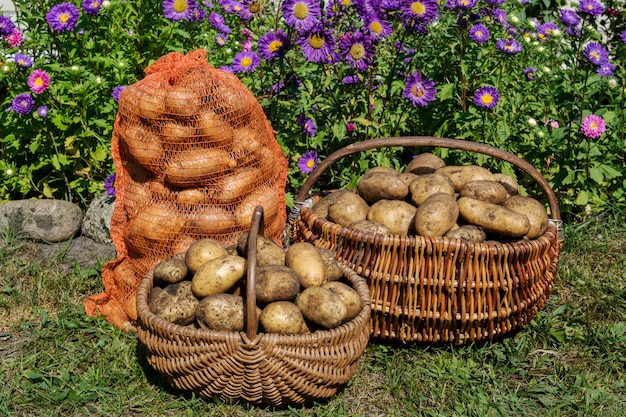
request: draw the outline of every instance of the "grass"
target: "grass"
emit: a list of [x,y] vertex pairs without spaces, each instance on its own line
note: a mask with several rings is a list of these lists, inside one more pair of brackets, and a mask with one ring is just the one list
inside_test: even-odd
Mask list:
[[69,266],[61,260],[41,260],[35,243],[8,234],[0,242],[0,416],[356,416],[586,416],[620,417],[626,414],[626,232],[622,214],[597,217],[566,229],[566,241],[561,255],[556,286],[545,307],[525,328],[504,340],[460,347],[398,346],[372,341],[364,353],[356,376],[335,396],[328,400],[305,405],[277,409],[252,406],[231,401],[208,400],[171,390],[163,378],[146,364],[143,348],[135,334],[118,331],[103,320],[87,317],[81,304],[85,297],[102,291],[99,265],[87,270]]

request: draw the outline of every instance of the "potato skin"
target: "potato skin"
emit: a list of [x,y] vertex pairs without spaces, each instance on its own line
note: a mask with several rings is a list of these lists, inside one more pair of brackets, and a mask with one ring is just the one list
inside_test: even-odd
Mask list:
[[326,288],[329,289],[340,296],[346,305],[347,312],[343,322],[348,322],[358,315],[362,309],[362,301],[358,293],[353,288],[348,285],[338,281],[331,281],[333,282],[328,282],[322,285],[322,288]]
[[205,297],[199,303],[196,309],[196,319],[202,328],[206,329],[232,331],[242,331],[244,328],[244,308],[243,297],[229,294],[222,293]]
[[185,253],[185,262],[189,271],[193,274],[203,264],[211,260],[228,254],[228,253],[224,245],[220,242],[214,239],[208,238],[204,238],[195,241],[190,245]]
[[302,334],[307,328],[302,312],[294,303],[287,301],[278,301],[269,304],[263,309],[260,315],[259,320],[261,326],[265,332],[283,334]]
[[266,266],[261,266],[256,269],[256,276],[255,287],[257,302],[264,304],[280,301],[292,301],[300,291],[300,279],[297,273],[292,269],[286,266],[280,265],[268,265]]
[[437,169],[446,166],[445,161],[441,158],[431,153],[426,152],[416,155],[411,161],[405,168],[403,172],[408,172],[413,173],[419,175],[429,174],[435,172]]
[[182,325],[187,325],[193,322],[195,317],[195,311],[200,301],[193,294],[190,281],[182,281],[174,284],[170,284],[161,290],[152,291],[149,304],[150,310],[157,316],[172,323]]
[[246,271],[247,264],[246,259],[236,255],[225,255],[209,261],[201,265],[194,274],[192,280],[192,289],[195,296],[201,298],[225,292],[234,287],[236,283],[242,279]]
[[179,282],[185,279],[188,273],[188,269],[183,259],[175,258],[168,258],[158,263],[154,268],[153,273],[154,280],[158,282],[175,283]]
[[457,200],[460,216],[467,222],[483,228],[488,233],[492,233],[498,235],[513,237],[523,237],[530,231],[530,221],[525,215],[506,208],[502,206],[467,197],[461,197]]
[[391,174],[381,172],[371,174],[362,178],[358,183],[357,190],[360,196],[370,205],[382,199],[393,200],[403,200],[408,194],[409,190],[407,184],[396,174]]
[[190,152],[181,153],[170,160],[165,169],[165,181],[170,184],[177,186],[191,186],[202,185],[205,181],[223,173],[232,168],[236,167],[236,160],[232,158],[226,150],[218,148],[197,148]]
[[495,181],[501,184],[505,189],[508,195],[511,196],[519,194],[520,187],[516,180],[512,177],[506,174],[502,173],[494,173],[493,176]]
[[428,198],[418,207],[415,215],[414,224],[415,229],[418,235],[423,236],[442,236],[454,227],[459,215],[459,209],[454,196],[444,193],[437,193],[432,195]]
[[[256,254],[257,266],[276,265],[285,265],[286,250],[280,246],[271,239],[265,236],[259,235],[257,241],[257,252]],[[244,232],[240,236],[237,242],[237,250],[240,255],[247,258],[246,247],[248,236],[248,232]]]
[[410,196],[411,201],[417,206],[422,205],[427,198],[436,193],[445,193],[453,196],[455,192],[454,186],[451,180],[445,175],[437,173],[419,175],[409,186]]
[[324,281],[327,282],[331,281],[335,281],[343,277],[343,273],[332,251],[328,249],[322,248],[316,248],[321,257],[323,261],[325,266]]
[[486,238],[486,234],[480,227],[473,225],[464,225],[450,230],[443,236],[451,238],[462,239],[478,243],[484,242]]
[[453,184],[456,192],[460,192],[461,188],[468,182],[478,180],[493,180],[493,174],[487,169],[483,167],[475,165],[467,165],[463,166],[446,166],[439,168],[435,171],[436,173],[443,174],[449,177]]
[[531,197],[516,195],[510,197],[504,202],[503,206],[508,209],[524,214],[530,220],[530,229],[526,235],[527,239],[535,239],[542,235],[545,231],[547,229],[549,220],[547,212],[543,204]]
[[367,220],[362,220],[351,223],[348,227],[360,231],[367,233],[379,233],[385,235],[391,234],[389,228],[382,224],[373,221]]
[[473,198],[495,204],[502,204],[507,199],[508,195],[505,187],[496,181],[488,180],[477,180],[468,182],[462,187],[459,193],[459,196]]
[[286,254],[285,264],[296,272],[300,278],[300,283],[301,287],[305,288],[321,286],[324,282],[326,266],[320,254],[315,246],[308,242],[297,242],[288,247]]
[[330,206],[340,199],[342,195],[347,193],[354,194],[354,192],[349,190],[339,190],[331,192],[322,198],[312,207],[312,211],[317,215],[324,218],[328,218],[328,210]]
[[328,207],[328,213],[327,217],[330,221],[347,227],[347,226],[355,221],[366,219],[367,213],[370,207],[365,200],[356,193],[351,192],[349,193],[343,193],[336,198],[335,202]]
[[417,209],[416,207],[406,202],[397,200],[380,200],[372,205],[367,214],[367,220],[379,223],[385,225],[389,230],[391,234],[408,235],[414,231],[413,224],[414,217]]
[[344,320],[347,314],[347,308],[344,302],[340,296],[327,288],[319,287],[312,287],[304,290],[296,298],[295,303],[300,309],[306,319],[316,324],[328,329],[339,326]]

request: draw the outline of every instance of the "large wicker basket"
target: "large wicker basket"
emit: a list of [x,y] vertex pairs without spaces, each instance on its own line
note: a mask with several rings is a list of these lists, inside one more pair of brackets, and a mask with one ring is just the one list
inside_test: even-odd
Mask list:
[[358,316],[349,322],[331,330],[318,330],[306,335],[289,335],[257,333],[255,299],[256,247],[256,236],[263,231],[263,211],[259,206],[254,213],[249,237],[247,282],[245,299],[247,320],[246,331],[239,332],[217,331],[189,328],[170,323],[154,315],[148,307],[148,296],[153,286],[153,271],[148,272],[141,282],[137,294],[138,326],[137,330],[140,341],[146,346],[148,364],[164,376],[173,388],[184,391],[192,391],[205,398],[235,399],[251,403],[278,406],[290,404],[302,404],[312,400],[328,398],[353,377],[357,370],[359,360],[369,341],[369,324],[370,312],[368,287],[364,280],[348,268],[341,265],[343,272],[359,295],[364,307]]
[[[336,258],[365,278],[370,288],[372,313],[371,330],[373,338],[409,342],[465,344],[469,342],[497,338],[518,330],[532,319],[543,306],[553,287],[561,246],[557,224],[560,225],[560,211],[555,195],[547,182],[535,168],[515,155],[493,147],[467,141],[429,137],[377,138],[352,144],[337,151],[321,162],[301,188],[296,198],[301,213],[290,223],[292,240],[304,240],[336,252]],[[543,235],[536,239],[511,243],[473,243],[465,240],[440,237],[385,235],[361,232],[338,225],[316,215],[309,207],[321,199],[319,195],[308,196],[310,189],[322,173],[334,162],[350,154],[376,148],[392,146],[415,147],[441,147],[479,153],[510,162],[531,176],[540,186],[549,206],[551,219],[549,227]]]

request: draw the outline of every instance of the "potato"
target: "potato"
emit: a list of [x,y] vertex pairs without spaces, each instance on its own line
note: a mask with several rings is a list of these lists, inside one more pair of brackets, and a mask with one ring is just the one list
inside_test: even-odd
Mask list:
[[467,222],[480,227],[488,233],[512,237],[523,237],[530,231],[530,222],[527,216],[506,208],[502,206],[467,197],[460,197],[457,201],[460,216]]
[[154,241],[167,241],[171,240],[180,233],[185,225],[186,221],[183,214],[179,212],[172,206],[165,204],[156,204],[145,207],[145,209],[138,213],[137,217],[131,221],[130,240],[134,237],[145,238]]
[[382,199],[393,200],[403,200],[408,194],[409,190],[407,184],[396,174],[391,174],[379,172],[371,174],[360,179],[357,186],[357,190],[360,196],[370,205]]
[[292,269],[283,265],[269,265],[265,266],[261,266],[256,269],[256,283],[255,288],[257,301],[264,304],[271,303],[277,301],[289,301],[294,299],[300,290],[300,279],[297,273]]
[[443,174],[449,177],[453,184],[456,192],[459,192],[465,183],[477,180],[493,180],[493,174],[487,169],[483,167],[475,165],[467,165],[465,166],[446,166],[439,168],[435,171],[436,173]]
[[323,261],[325,266],[324,281],[327,282],[331,281],[335,281],[343,277],[343,273],[332,251],[328,249],[322,248],[317,248],[317,252],[318,251]]
[[320,254],[317,249],[313,244],[306,242],[298,242],[291,245],[286,251],[285,264],[296,272],[300,278],[300,283],[301,287],[306,288],[320,286],[324,283],[326,266]]
[[542,235],[548,227],[549,218],[545,207],[537,200],[531,197],[517,195],[509,197],[504,203],[502,207],[524,214],[529,219],[530,225],[530,229],[526,235],[527,239],[535,239]]
[[246,196],[253,190],[258,183],[263,180],[262,174],[260,170],[252,167],[245,167],[227,175],[221,176],[216,184],[217,196],[221,202],[228,203],[242,200]]
[[484,242],[486,238],[486,234],[480,227],[473,225],[465,225],[458,227],[454,228],[448,231],[444,236],[450,238],[462,239],[478,243]]
[[240,331],[244,330],[245,322],[245,309],[242,297],[230,294],[221,293],[205,297],[199,303],[196,309],[196,319],[200,326],[205,329],[228,331]]
[[446,175],[435,173],[419,175],[409,186],[410,198],[413,203],[417,206],[421,205],[427,198],[436,193],[445,193],[454,196],[455,192],[454,186],[451,180]]
[[362,311],[362,301],[357,291],[348,285],[337,281],[329,282],[322,285],[322,288],[326,288],[329,289],[340,296],[346,305],[347,312],[343,322],[348,322],[357,316]]
[[228,254],[224,245],[220,242],[214,239],[208,238],[203,238],[197,240],[189,246],[185,254],[185,262],[190,273],[195,273],[201,265],[209,261],[223,256]]
[[296,298],[295,303],[302,312],[305,318],[316,324],[328,329],[336,327],[343,323],[347,315],[347,306],[339,295],[327,288],[319,287],[310,287],[302,291]]
[[369,169],[364,173],[362,178],[365,178],[372,174],[383,173],[395,176],[397,176],[401,173],[395,169],[390,167],[382,166],[377,166]]
[[360,231],[367,233],[377,233],[385,235],[392,233],[389,228],[382,224],[373,221],[367,220],[362,220],[351,223],[348,227]]
[[235,216],[237,225],[245,228],[249,228],[254,211],[257,206],[262,206],[264,210],[264,217],[266,221],[277,215],[279,211],[279,200],[277,197],[277,191],[273,188],[264,186],[256,189],[247,195],[239,204],[235,210]]
[[404,181],[407,186],[409,186],[413,180],[414,180],[420,176],[418,175],[413,173],[407,172],[405,172],[398,175],[398,177],[403,181]]
[[328,207],[328,220],[343,226],[347,226],[355,221],[367,219],[366,218],[369,206],[362,197],[355,193],[343,193],[336,198],[335,202]]
[[167,120],[161,128],[161,135],[162,141],[172,144],[189,144],[195,142],[197,133],[196,127],[192,125],[186,124],[172,120]]
[[501,184],[505,189],[508,195],[511,196],[519,194],[520,187],[516,180],[512,177],[506,174],[502,173],[494,173],[493,176],[495,181]]
[[142,118],[149,119],[157,119],[163,117],[166,110],[165,101],[165,97],[167,82],[159,77],[157,73],[146,76],[140,83],[130,85],[121,92],[119,102],[120,108],[126,108],[131,109]]
[[496,204],[502,204],[507,199],[508,195],[504,186],[497,182],[492,180],[477,180],[468,182],[463,186],[459,192],[459,197],[468,197]]
[[168,90],[165,99],[166,110],[171,114],[178,116],[192,116],[202,111],[204,107],[204,98],[199,91],[190,88],[186,86],[171,86]]
[[187,276],[188,270],[184,260],[179,258],[168,258],[158,263],[154,268],[153,275],[156,282],[176,283],[184,280]]
[[156,291],[150,298],[149,309],[157,316],[169,322],[181,325],[188,325],[194,321],[196,309],[200,301],[194,295],[191,288],[192,284],[190,281],[182,281],[177,283],[168,285],[160,291]]
[[192,279],[192,289],[195,296],[199,298],[203,298],[208,296],[226,292],[236,285],[245,276],[247,264],[246,259],[237,255],[226,255],[210,260],[202,264],[195,272]]
[[196,148],[187,152],[181,153],[171,158],[165,168],[165,181],[172,185],[184,187],[189,186],[203,185],[206,181],[219,175],[222,175],[232,168],[236,167],[236,160],[231,157],[228,152],[223,149],[217,148]]
[[120,146],[123,154],[127,151],[130,158],[139,165],[152,172],[158,171],[163,162],[165,156],[165,152],[162,145],[160,136],[140,124],[128,126],[120,132]]
[[445,161],[441,158],[431,153],[426,152],[416,155],[409,164],[405,167],[403,172],[414,173],[412,174],[420,175],[429,174],[435,172],[439,168],[445,166]]
[[205,111],[205,112],[198,114],[195,119],[195,124],[197,129],[198,141],[211,147],[221,147],[231,143],[234,141],[234,129],[228,124],[217,114],[211,111]]
[[417,208],[407,202],[396,200],[380,200],[371,206],[367,214],[367,220],[382,224],[387,227],[392,234],[407,235],[413,233],[413,222]]
[[307,328],[302,312],[294,303],[287,301],[278,301],[267,305],[262,311],[259,318],[260,324],[264,331],[269,333],[288,334],[300,334],[305,333]]
[[174,255],[181,253],[185,253],[188,249],[197,239],[197,238],[187,234],[183,234],[176,236],[172,243],[171,249],[171,253]]
[[257,129],[253,126],[243,126],[234,130],[233,133],[234,138],[232,142],[232,152],[238,157],[247,156],[260,151],[264,144],[264,142]]
[[[286,253],[285,249],[280,246],[270,238],[260,235],[258,235],[257,242],[257,252],[256,254],[257,266],[261,267],[269,265],[285,265],[285,259]],[[246,246],[247,244],[248,232],[244,232],[240,236],[237,242],[237,250],[240,255],[247,258],[247,250]]]
[[195,205],[207,202],[208,197],[206,193],[200,189],[196,188],[190,188],[179,191],[176,195],[176,201],[180,203],[187,204]]
[[417,234],[421,236],[442,236],[454,227],[459,215],[459,209],[457,205],[455,197],[445,193],[437,193],[432,195],[428,198],[417,208],[414,220],[414,226]]
[[236,220],[233,216],[232,213],[225,208],[215,205],[205,204],[207,205],[195,206],[192,211],[188,215],[188,224],[191,232],[196,235],[201,236],[206,236],[229,232],[236,227]]
[[324,218],[328,218],[328,211],[329,207],[342,197],[346,193],[354,194],[354,192],[349,190],[338,190],[328,194],[319,200],[312,208],[313,212],[320,217]]

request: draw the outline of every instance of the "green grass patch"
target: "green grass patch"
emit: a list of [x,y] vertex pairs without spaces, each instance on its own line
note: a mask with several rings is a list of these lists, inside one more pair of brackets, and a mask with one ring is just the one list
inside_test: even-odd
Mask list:
[[8,236],[0,240],[0,381],[0,416],[365,416],[585,416],[620,417],[626,414],[626,233],[623,218],[607,216],[566,228],[566,240],[560,259],[557,283],[543,310],[522,330],[500,341],[471,344],[463,347],[442,346],[394,345],[372,341],[364,353],[357,375],[334,397],[307,405],[280,408],[258,407],[233,401],[209,400],[171,389],[163,377],[146,364],[144,348],[134,333],[122,333],[103,320],[85,316],[82,304],[85,297],[102,291],[100,266],[86,270],[55,260],[42,260],[38,255],[37,245],[27,240]]

